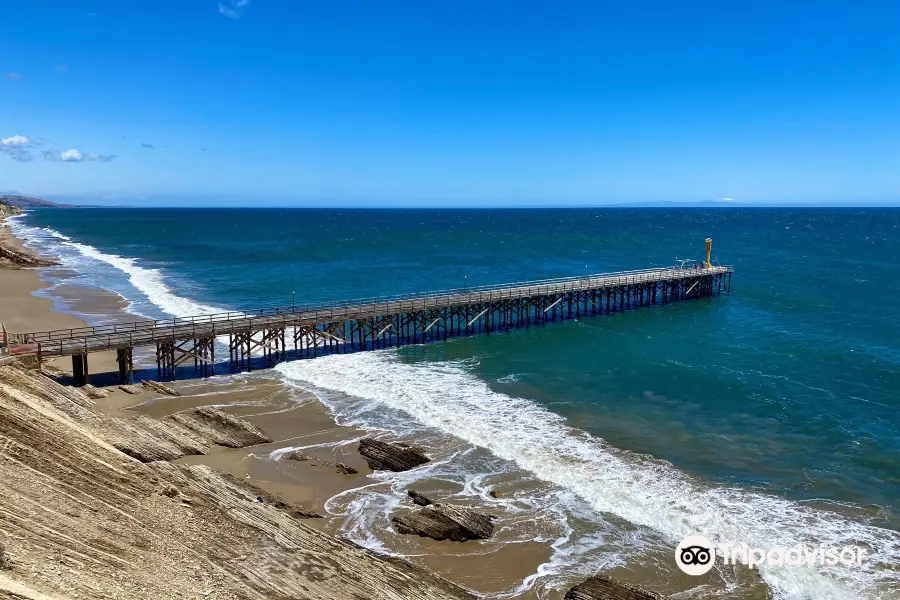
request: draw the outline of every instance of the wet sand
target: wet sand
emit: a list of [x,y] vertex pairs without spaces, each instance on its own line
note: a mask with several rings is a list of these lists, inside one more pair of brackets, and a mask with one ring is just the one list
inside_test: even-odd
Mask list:
[[[117,389],[115,352],[91,354],[91,382],[97,386],[107,386],[114,392],[96,405],[101,411],[115,415],[141,413],[155,418],[201,406],[215,405],[252,423],[276,440],[269,444],[241,449],[218,448],[209,455],[185,457],[178,462],[207,465],[233,474],[262,488],[325,515],[306,523],[338,536],[349,519],[340,502],[328,502],[363,487],[399,499],[403,510],[413,507],[393,478],[379,474],[376,478],[357,451],[357,440],[367,434],[359,428],[339,425],[314,395],[286,387],[276,374],[255,373],[252,377],[240,375],[182,381],[173,385],[182,393],[182,397],[161,396],[147,389],[134,396]],[[495,538],[479,542],[457,543],[393,534],[389,548],[378,550],[404,554],[409,560],[479,594],[518,598],[561,598],[565,590],[585,578],[574,571],[567,587],[539,594],[537,588],[510,594],[552,557],[552,538],[525,542],[538,515],[521,510],[509,512],[507,503],[483,498],[452,499],[497,516]],[[0,270],[0,318],[12,332],[82,327],[88,323],[64,310],[104,322],[129,319],[126,300],[109,292],[79,285],[75,276],[59,268],[51,268],[55,279],[73,279],[52,289],[56,301],[33,295],[50,287],[37,270]],[[727,584],[711,574],[699,580],[682,575],[675,567],[668,548],[643,554],[639,564],[605,569],[604,573],[660,592],[675,593],[704,586],[721,591]],[[440,501],[461,491],[459,486],[440,479],[424,479],[414,488]],[[752,600],[768,597],[765,585],[754,583],[728,597]],[[314,460],[300,461],[277,457],[280,450],[299,447]],[[341,474],[333,465],[339,462],[358,470],[356,475]],[[0,239],[22,246],[5,227],[0,227]],[[59,359],[53,364],[68,373],[72,371],[69,359]],[[503,493],[514,493],[516,482],[511,480]],[[511,543],[510,532],[517,531],[516,543]]]
[[[414,507],[391,475],[375,477],[357,451],[357,441],[368,433],[357,427],[336,425],[333,417],[314,395],[287,388],[271,370],[250,377],[239,375],[181,382],[175,385],[183,397],[149,397],[137,400],[128,408],[156,418],[200,406],[213,404],[252,423],[276,441],[246,449],[220,448],[208,455],[185,457],[176,462],[187,464],[201,464],[229,472],[289,501],[299,503],[325,516],[307,523],[332,535],[340,535],[349,518],[340,502],[328,501],[363,487],[401,500],[402,510]],[[537,526],[538,510],[511,510],[505,501],[458,496],[462,487],[439,478],[426,478],[417,482],[413,489],[440,501],[454,495],[451,501],[497,516],[495,536],[486,541],[458,543],[394,534],[385,551],[399,554],[439,575],[478,593],[526,600],[541,599],[560,600],[566,589],[585,579],[574,570],[568,586],[551,592],[536,588],[509,595],[551,558],[553,540],[521,541],[523,534],[540,536]],[[699,587],[712,592],[691,597],[721,597],[721,590],[740,581],[742,590],[729,592],[726,597],[747,600],[768,599],[768,588],[747,572],[727,573],[725,580],[714,571],[700,579],[684,575],[675,568],[670,547],[646,550],[638,564],[609,568],[603,572],[621,580],[670,595]],[[299,448],[314,460],[296,461],[277,455],[286,448]],[[521,490],[514,478],[494,488],[510,496]],[[339,462],[359,470],[357,475],[342,475],[332,467]]]
[[[372,471],[357,451],[357,441],[368,433],[356,427],[337,425],[331,415],[313,395],[288,389],[276,378],[263,376],[249,377],[223,377],[210,380],[181,382],[175,386],[185,396],[154,398],[134,404],[130,409],[156,418],[198,406],[213,404],[254,424],[271,436],[276,441],[248,449],[218,449],[209,455],[185,457],[176,462],[187,464],[202,464],[234,474],[290,501],[299,503],[323,515],[324,519],[307,523],[333,535],[340,535],[346,516],[326,503],[335,496],[366,486],[375,486],[386,494],[403,494],[393,490],[391,478],[371,478]],[[515,588],[550,557],[549,544],[505,544],[501,535],[495,540],[463,543],[445,542],[397,534],[404,555],[411,556],[413,561],[454,582],[482,593],[499,593]],[[415,489],[439,499],[461,490],[448,488],[446,482],[425,481]],[[285,448],[299,448],[314,460],[298,461],[280,457],[275,461],[271,455]],[[332,465],[342,463],[359,471],[357,475],[342,475]],[[413,508],[411,501],[403,499],[404,507]],[[498,512],[483,506],[473,506],[478,509]],[[387,550],[397,552],[401,548],[395,547]]]

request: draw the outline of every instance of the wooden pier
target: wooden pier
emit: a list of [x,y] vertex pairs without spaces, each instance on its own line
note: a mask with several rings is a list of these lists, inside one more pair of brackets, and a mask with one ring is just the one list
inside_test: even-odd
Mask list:
[[121,381],[133,382],[133,352],[135,347],[155,347],[159,380],[174,380],[177,367],[193,363],[196,372],[204,376],[216,374],[216,348],[228,347],[230,371],[250,370],[252,357],[268,365],[289,359],[315,357],[323,353],[344,353],[447,340],[453,337],[495,333],[655,305],[731,293],[732,266],[711,266],[708,262],[686,267],[669,267],[441,291],[427,294],[368,299],[309,306],[292,306],[159,320],[142,320],[112,325],[6,335],[11,355],[36,354],[39,361],[49,357],[72,356],[75,383],[85,384],[89,381],[88,354],[116,349]]

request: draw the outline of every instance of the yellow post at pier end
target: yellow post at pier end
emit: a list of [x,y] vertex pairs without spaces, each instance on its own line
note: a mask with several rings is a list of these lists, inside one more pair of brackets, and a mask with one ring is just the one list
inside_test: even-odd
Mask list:
[[707,237],[705,241],[706,243],[706,259],[705,263],[706,267],[711,267],[711,259],[712,239]]

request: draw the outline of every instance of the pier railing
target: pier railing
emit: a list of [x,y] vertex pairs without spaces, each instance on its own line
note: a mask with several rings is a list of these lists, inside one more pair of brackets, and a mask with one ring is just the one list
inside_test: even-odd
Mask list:
[[[423,293],[413,293],[310,304],[269,307],[246,311],[231,311],[165,319],[145,320],[23,334],[8,334],[7,343],[15,342],[25,344],[44,343],[100,336],[120,336],[132,333],[209,325],[238,321],[268,322],[272,321],[283,322],[287,317],[320,320],[330,317],[346,317],[347,310],[355,308],[377,311],[383,304],[386,311],[434,307],[457,302],[488,302],[533,295],[560,293],[585,290],[602,286],[632,285],[653,280],[676,279],[733,271],[733,266],[717,266],[708,267],[666,267],[497,284],[439,290]],[[227,334],[230,328],[217,329],[216,333]]]

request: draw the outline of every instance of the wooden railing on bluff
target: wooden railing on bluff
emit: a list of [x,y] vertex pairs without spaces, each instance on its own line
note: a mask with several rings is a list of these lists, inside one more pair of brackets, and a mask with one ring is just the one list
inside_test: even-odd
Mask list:
[[251,368],[250,360],[255,353],[270,361],[287,359],[286,332],[291,332],[295,357],[316,355],[321,351],[346,352],[448,339],[452,337],[543,324],[549,321],[612,312],[643,306],[730,292],[732,266],[705,266],[688,268],[670,267],[456,289],[434,292],[300,306],[295,305],[246,311],[235,311],[159,320],[142,320],[98,326],[7,335],[12,354],[37,354],[39,358],[72,355],[76,378],[86,379],[88,353],[116,349],[123,379],[131,380],[133,347],[157,345],[158,376],[173,378],[175,367],[192,358],[198,371],[214,372],[216,339],[227,336],[232,369]]

